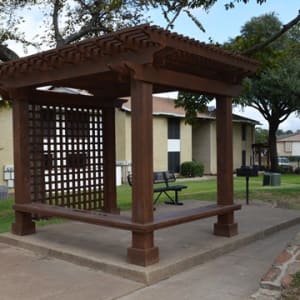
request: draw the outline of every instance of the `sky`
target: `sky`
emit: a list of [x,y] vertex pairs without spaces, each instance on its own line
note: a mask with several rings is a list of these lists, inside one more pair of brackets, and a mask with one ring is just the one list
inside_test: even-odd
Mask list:
[[[259,16],[266,13],[275,12],[283,24],[288,22],[297,16],[298,10],[300,10],[300,0],[267,0],[267,2],[261,5],[256,4],[256,0],[252,0],[246,5],[242,3],[236,4],[236,8],[226,11],[223,5],[231,0],[219,0],[210,10],[206,12],[200,9],[193,10],[192,12],[202,24],[207,32],[201,32],[193,22],[185,15],[180,16],[177,20],[173,31],[204,42],[208,42],[210,37],[215,42],[222,43],[238,35],[242,26],[253,17]],[[27,38],[34,40],[36,35],[43,26],[41,12],[33,10],[27,13],[23,11],[22,14],[27,21],[22,25]],[[256,110],[249,108],[243,110],[240,108],[234,108],[234,113],[258,120],[262,125],[263,128],[267,128],[267,123],[263,118]],[[280,125],[280,129],[285,130],[295,130],[300,129],[300,119],[294,115]],[[165,27],[166,23],[160,11],[153,10],[149,13],[154,24]],[[21,57],[25,54],[21,45],[10,44]],[[33,48],[29,48],[28,55],[38,51]],[[171,96],[175,97],[172,93]]]
[[[253,17],[255,17],[274,11],[284,25],[297,16],[298,11],[300,8],[300,0],[268,0],[266,4],[260,5],[256,4],[256,1],[250,0],[250,4],[244,5],[243,3],[237,4],[235,8],[230,10],[225,11],[224,4],[230,1],[219,0],[215,6],[207,12],[200,10],[193,11],[193,14],[199,19],[206,31],[205,33],[201,32],[188,17],[183,16],[176,22],[173,30],[179,33],[199,40],[204,42],[208,42],[210,37],[215,42],[223,43],[240,34],[240,30],[243,25]],[[260,122],[263,128],[268,128],[267,122],[258,111],[252,108],[244,108],[238,107],[234,109],[234,113],[254,119]],[[296,117],[296,114],[293,114],[284,122],[279,126],[283,131],[290,130],[295,131],[300,129],[300,119]],[[156,24],[165,27],[166,23],[160,13],[155,13],[153,17]],[[171,97],[175,97],[174,93]]]

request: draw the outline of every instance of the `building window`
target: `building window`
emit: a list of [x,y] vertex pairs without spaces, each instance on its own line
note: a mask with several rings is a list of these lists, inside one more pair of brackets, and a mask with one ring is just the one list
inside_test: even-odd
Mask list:
[[168,152],[168,171],[175,173],[179,173],[180,171],[180,152]]
[[243,131],[241,131],[242,137],[242,141],[245,141],[246,139],[246,134],[247,136],[246,132],[247,133],[246,127],[247,128],[246,124],[242,124],[241,130]]
[[286,152],[290,152],[288,153],[292,152],[292,142],[284,142],[284,151]]
[[180,119],[174,118],[169,118],[168,121],[168,139],[180,139]]
[[242,166],[246,166],[246,150],[242,150]]
[[177,172],[175,173],[179,172],[180,168],[180,119],[176,118],[169,118],[168,121],[168,171]]

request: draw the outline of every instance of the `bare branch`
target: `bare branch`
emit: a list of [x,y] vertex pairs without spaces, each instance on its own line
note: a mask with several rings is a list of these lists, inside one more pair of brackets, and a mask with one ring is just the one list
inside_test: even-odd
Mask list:
[[166,27],[166,30],[168,30],[172,28],[175,21],[178,17],[180,14],[182,10],[181,6],[176,12],[175,14]]
[[83,27],[77,32],[74,32],[76,33],[70,35],[66,38],[65,39],[65,44],[69,44],[75,41],[80,39],[82,37],[89,33],[100,31],[105,31],[103,32],[109,33],[109,31],[107,28],[99,26],[94,27],[93,24],[89,24]]
[[[78,31],[71,34],[67,37],[65,39],[65,44],[69,44],[77,40],[78,40],[87,34],[94,32],[101,31],[106,32],[104,33],[109,33],[109,31],[106,27],[101,25],[102,24],[94,25],[97,23],[97,19],[102,17],[105,21],[105,12],[102,12],[104,13],[100,15],[99,4],[96,0],[93,5],[89,6],[85,5],[85,8],[89,10],[91,15],[91,19],[78,30]],[[97,4],[99,7],[96,9]]]
[[251,55],[257,51],[263,48],[264,48],[275,40],[277,39],[290,29],[300,21],[300,11],[299,9],[297,17],[292,20],[288,23],[284,25],[283,26],[281,30],[272,36],[268,39],[261,43],[259,43],[242,52],[241,54],[243,55],[247,55],[247,56]]

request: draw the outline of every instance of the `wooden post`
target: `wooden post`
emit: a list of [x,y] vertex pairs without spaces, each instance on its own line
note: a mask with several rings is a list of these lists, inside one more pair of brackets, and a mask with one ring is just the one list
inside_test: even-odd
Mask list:
[[116,108],[112,107],[102,109],[103,115],[103,141],[104,175],[104,211],[110,213],[119,214],[121,210],[117,208],[116,191],[116,166],[115,134],[115,109]]
[[[28,130],[29,132],[28,123],[28,99],[26,94],[14,94],[13,107],[13,121],[14,143],[14,156],[15,178],[15,203],[20,204],[31,203],[30,194],[30,180],[29,157],[29,137]],[[25,235],[35,233],[35,223],[33,222],[31,213],[27,213],[15,211],[15,223],[12,224],[12,233],[19,235]]]
[[[132,197],[132,221],[138,223],[144,224],[153,221],[153,138],[152,115],[152,85],[141,81],[132,79],[131,83],[132,119]],[[159,252],[157,247],[154,247],[154,232],[141,233],[132,231],[132,247],[128,249],[127,258],[130,263],[145,266],[153,264],[159,261]]]
[[[232,99],[229,97],[219,97],[217,100],[217,111],[216,115],[217,129],[217,197],[218,205],[228,205],[233,204],[233,140],[232,117]],[[230,237],[236,235],[238,232],[238,228],[237,223],[234,222],[234,213],[232,212],[227,214],[218,216],[218,221],[214,225],[214,234],[217,235]]]

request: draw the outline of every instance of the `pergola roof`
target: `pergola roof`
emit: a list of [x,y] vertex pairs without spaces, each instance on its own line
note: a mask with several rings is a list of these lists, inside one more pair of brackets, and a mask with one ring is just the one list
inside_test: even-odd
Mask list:
[[[32,219],[34,215],[64,217],[69,219],[128,230],[132,231],[132,247],[127,249],[127,258],[130,263],[145,266],[158,262],[160,253],[154,242],[154,231],[162,228],[213,216],[219,216],[214,226],[214,234],[229,237],[238,234],[238,226],[234,219],[234,212],[242,206],[233,202],[232,151],[232,97],[240,93],[242,78],[255,71],[258,65],[255,61],[225,51],[149,25],[142,25],[65,47],[44,52],[0,65],[0,92],[8,95],[13,100],[14,144],[14,162],[16,169],[16,187],[15,222],[12,229],[15,234],[23,235],[35,233],[35,224]],[[217,190],[217,205],[197,208],[185,211],[177,210],[173,213],[153,215],[153,93],[180,89],[216,96],[217,166],[218,179]],[[123,102],[121,96],[131,96],[131,147],[132,169],[132,216],[115,216],[118,211],[116,193],[115,152],[115,107],[120,107]],[[89,93],[71,94],[70,88],[84,90]],[[49,85],[55,88],[51,91],[36,89]],[[178,205],[177,188],[173,203]],[[56,87],[68,87],[57,92]],[[106,213],[97,213],[98,208]],[[90,214],[85,210],[93,210]]]
[[162,92],[180,89],[215,95],[225,95],[234,96],[240,93],[240,81],[246,76],[254,72],[258,66],[257,62],[248,58],[234,54],[214,46],[210,46],[195,40],[170,32],[158,27],[145,24],[88,40],[72,45],[39,53],[0,65],[0,90],[5,91],[12,89],[29,87],[33,88],[48,85],[69,87],[87,90],[95,95],[114,97],[126,96],[130,95],[130,77],[153,83],[153,92]]

